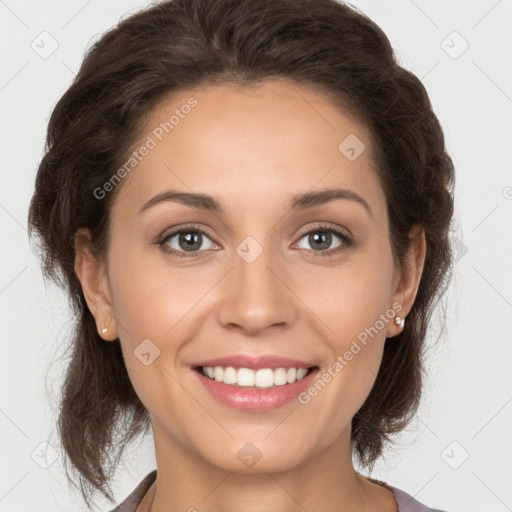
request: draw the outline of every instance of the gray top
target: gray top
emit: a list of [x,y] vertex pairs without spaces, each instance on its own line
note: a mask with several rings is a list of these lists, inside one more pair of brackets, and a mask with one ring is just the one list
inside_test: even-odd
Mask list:
[[[419,502],[407,493],[384,482],[376,479],[369,478],[369,480],[390,490],[393,494],[398,504],[399,512],[446,512],[438,509],[433,509]],[[125,500],[110,512],[135,512],[142,499],[156,479],[157,470],[155,469],[148,474],[138,485]]]

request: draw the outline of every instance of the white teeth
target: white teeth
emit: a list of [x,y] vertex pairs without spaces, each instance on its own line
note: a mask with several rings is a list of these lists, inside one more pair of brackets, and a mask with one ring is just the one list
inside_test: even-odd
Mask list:
[[283,385],[288,383],[287,378],[287,372],[285,368],[279,368],[275,370],[274,371],[274,381],[275,385]]
[[256,387],[264,387],[262,388],[270,387],[274,385],[274,371],[271,369],[261,369],[256,372],[255,377],[255,383]]
[[202,374],[221,383],[249,387],[268,388],[274,386],[280,386],[292,383],[303,379],[308,372],[308,368],[285,368],[281,367],[276,369],[267,368],[256,370],[245,368],[236,369],[233,367],[223,367],[218,366],[214,367],[202,367]]
[[232,367],[229,367],[224,370],[224,373],[223,382],[227,384],[236,384],[237,380],[237,374],[236,370]]
[[241,386],[254,386],[255,377],[255,373],[253,370],[245,368],[241,368],[238,370],[237,377],[237,383]]
[[214,377],[217,382],[221,382],[223,381],[223,377],[224,371],[222,367],[215,367],[214,370]]
[[297,380],[299,380],[303,379],[305,375],[306,375],[308,370],[304,368],[301,368],[297,370]]

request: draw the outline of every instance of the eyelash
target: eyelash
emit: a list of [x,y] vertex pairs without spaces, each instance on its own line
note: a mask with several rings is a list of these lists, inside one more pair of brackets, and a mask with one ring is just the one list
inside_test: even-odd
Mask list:
[[[322,257],[331,257],[346,250],[353,245],[353,239],[347,233],[332,225],[328,224],[323,224],[315,227],[304,232],[299,235],[299,240],[305,236],[313,233],[322,232],[333,233],[344,242],[337,248],[323,251],[310,251],[316,253]],[[170,256],[180,258],[191,258],[200,257],[200,253],[205,251],[192,251],[188,253],[185,251],[177,251],[168,247],[167,242],[175,236],[184,233],[199,233],[211,238],[209,234],[202,229],[192,225],[186,225],[177,230],[165,235],[159,240],[158,244],[165,253]]]

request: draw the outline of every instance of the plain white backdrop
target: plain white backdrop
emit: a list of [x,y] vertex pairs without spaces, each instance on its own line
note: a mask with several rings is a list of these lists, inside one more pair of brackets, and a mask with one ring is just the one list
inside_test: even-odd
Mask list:
[[[455,274],[447,299],[447,328],[437,344],[431,343],[422,405],[417,417],[370,475],[401,488],[429,506],[453,512],[500,512],[512,509],[512,371],[512,273],[511,269],[512,229],[512,0],[447,1],[443,0],[354,0],[352,4],[371,17],[387,34],[402,64],[422,79],[444,129],[447,145],[456,167],[456,229],[452,239],[457,251]],[[63,355],[71,323],[66,300],[61,290],[43,283],[38,259],[28,244],[26,221],[36,170],[43,151],[46,126],[53,107],[72,81],[87,47],[122,17],[150,4],[141,0],[80,0],[56,1],[0,0],[1,69],[0,74],[1,139],[0,224],[1,233],[0,280],[1,369],[0,404],[0,512],[37,510],[43,512],[85,510],[79,495],[68,488],[55,426],[59,389],[64,369]],[[131,446],[117,474],[114,488],[119,503],[155,465],[152,438],[148,436]],[[97,499],[99,510],[111,510],[112,505]]]

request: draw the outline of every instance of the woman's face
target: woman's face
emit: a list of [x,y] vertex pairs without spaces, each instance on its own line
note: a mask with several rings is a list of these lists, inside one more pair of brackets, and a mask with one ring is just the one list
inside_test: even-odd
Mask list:
[[[157,450],[189,454],[229,471],[275,471],[291,468],[331,447],[349,449],[351,419],[365,401],[377,376],[385,340],[401,331],[392,318],[410,306],[409,283],[393,264],[385,196],[376,174],[367,129],[339,111],[323,96],[305,87],[283,81],[267,81],[254,89],[225,85],[179,92],[159,105],[147,120],[145,133],[137,147],[139,161],[130,163],[112,208],[110,241],[101,296],[95,309],[98,329],[109,326],[107,338],[119,337],[128,372],[136,392],[151,415]],[[258,378],[258,387],[220,383],[201,374],[196,366],[211,360],[236,356],[287,358],[291,361],[252,361],[260,374],[237,369],[251,367],[250,361],[227,361],[211,366],[232,367],[223,377]],[[316,367],[299,383],[269,387],[264,378],[293,379],[293,367]],[[335,189],[345,191],[327,201],[318,193]],[[199,201],[188,194],[202,194],[212,199]],[[182,200],[172,200],[171,191],[181,194]]]

